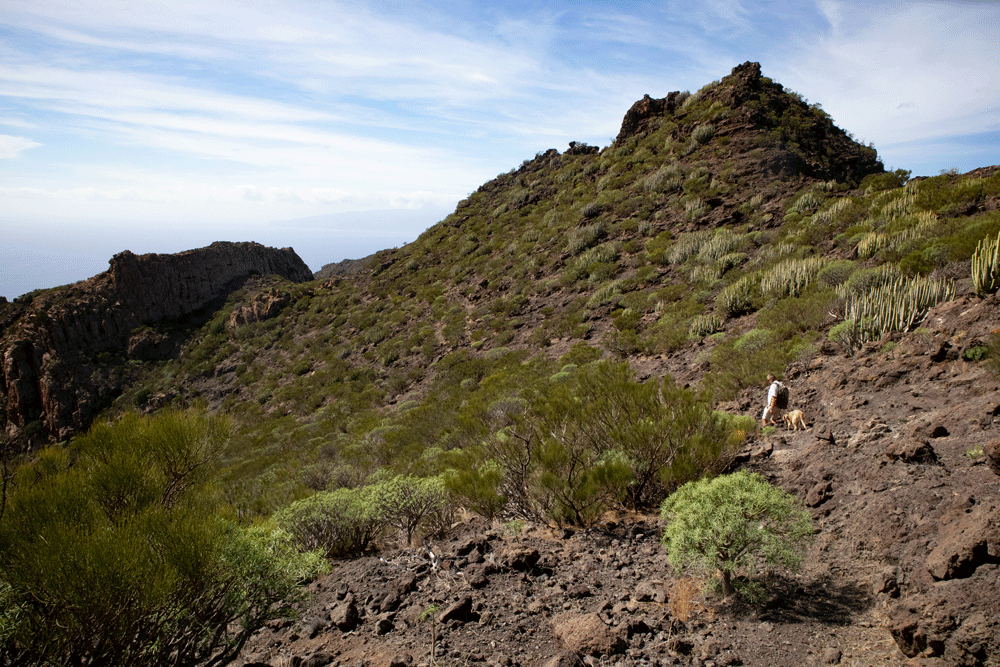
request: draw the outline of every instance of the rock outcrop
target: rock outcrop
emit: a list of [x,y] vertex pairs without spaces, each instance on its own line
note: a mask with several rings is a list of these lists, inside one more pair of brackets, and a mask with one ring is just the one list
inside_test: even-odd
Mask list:
[[[715,122],[719,133],[732,135],[739,132],[765,133],[777,147],[766,150],[759,161],[759,171],[772,174],[797,175],[841,182],[858,182],[867,175],[882,172],[884,168],[874,149],[856,142],[817,105],[810,105],[798,95],[785,90],[783,86],[762,75],[760,63],[746,62],[733,68],[730,75],[692,95],[675,91],[660,99],[646,95],[632,106],[626,114],[615,142],[620,145],[651,128],[659,117],[681,121],[674,115],[688,103],[704,100],[710,102],[715,112],[708,114],[703,123]],[[679,141],[686,141],[691,130],[682,123],[676,130],[674,138]],[[726,118],[725,128],[721,121]]]
[[312,280],[313,274],[291,248],[277,249],[254,243],[217,242],[207,247],[171,255],[158,254],[136,255],[126,250],[110,259],[109,270],[88,280],[2,304],[0,339],[0,414],[7,437],[32,442],[66,438],[74,432],[87,427],[97,412],[121,391],[125,359],[145,360],[168,357],[177,346],[166,334],[149,330],[149,325],[179,320],[225,297],[254,275],[276,275],[295,282]]

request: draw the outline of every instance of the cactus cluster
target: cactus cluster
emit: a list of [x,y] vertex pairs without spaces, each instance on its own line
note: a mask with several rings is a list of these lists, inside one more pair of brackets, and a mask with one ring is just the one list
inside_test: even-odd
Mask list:
[[855,200],[849,197],[845,197],[835,201],[829,208],[818,212],[813,216],[813,222],[820,224],[827,224],[833,221],[839,213],[850,207]]
[[690,258],[697,255],[706,242],[711,238],[712,232],[705,230],[704,230],[681,235],[666,253],[665,259],[670,264],[681,264]]
[[818,274],[827,265],[827,260],[822,257],[810,257],[802,259],[790,259],[783,261],[764,272],[760,284],[760,289],[763,294],[781,297],[786,296],[799,296],[806,287],[817,278]]
[[738,233],[726,228],[719,228],[711,237],[707,239],[698,252],[699,258],[708,261],[718,261],[743,247],[746,241],[746,234]]
[[723,319],[720,315],[713,313],[708,313],[697,316],[693,318],[689,327],[689,336],[692,338],[701,338],[719,331],[722,327]]
[[844,318],[853,324],[853,330],[850,335],[855,346],[878,340],[887,333],[898,331],[910,331],[922,321],[931,307],[954,298],[955,290],[953,281],[916,276],[912,278],[898,276],[886,282],[874,285],[868,290],[859,292],[848,289],[838,289],[844,299]]
[[995,238],[988,237],[981,240],[974,251],[971,262],[971,275],[974,288],[978,294],[995,293],[1000,287],[1000,234]]
[[721,290],[716,299],[716,310],[722,317],[730,317],[739,315],[753,310],[755,297],[759,292],[759,287],[761,278],[758,272],[745,275],[735,282]]
[[938,218],[935,213],[928,211],[922,211],[917,213],[907,214],[895,219],[893,225],[898,231],[872,231],[865,234],[860,238],[856,247],[856,255],[860,258],[865,259],[871,257],[880,250],[898,250],[911,240],[923,237],[928,228],[937,223]]
[[809,190],[800,196],[789,209],[789,212],[808,213],[816,209],[821,206],[823,201],[822,197],[813,190]]

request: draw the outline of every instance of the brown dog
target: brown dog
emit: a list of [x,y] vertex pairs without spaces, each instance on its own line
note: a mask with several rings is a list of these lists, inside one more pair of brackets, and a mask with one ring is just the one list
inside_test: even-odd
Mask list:
[[786,430],[801,430],[806,430],[806,425],[804,419],[804,413],[800,410],[796,409],[788,412],[782,418],[786,426]]

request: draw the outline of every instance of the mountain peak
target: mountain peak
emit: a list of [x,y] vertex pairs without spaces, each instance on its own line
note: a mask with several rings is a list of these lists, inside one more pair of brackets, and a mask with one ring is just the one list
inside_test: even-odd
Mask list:
[[675,138],[691,135],[699,126],[710,126],[715,135],[726,136],[738,143],[741,138],[746,147],[770,144],[791,155],[770,160],[772,164],[783,164],[782,171],[823,180],[856,183],[869,174],[882,172],[884,168],[874,148],[855,142],[849,134],[837,126],[818,104],[809,104],[802,96],[763,76],[760,64],[748,61],[733,68],[730,75],[711,83],[694,93],[675,91],[662,98],[654,98],[647,94],[633,105],[625,115],[615,143],[621,145],[650,131],[667,121],[676,124]]

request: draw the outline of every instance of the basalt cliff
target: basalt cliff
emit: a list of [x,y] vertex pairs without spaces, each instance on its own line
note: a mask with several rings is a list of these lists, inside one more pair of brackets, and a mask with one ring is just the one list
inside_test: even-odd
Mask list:
[[217,242],[207,247],[172,255],[120,253],[111,258],[108,271],[80,283],[28,295],[0,305],[0,411],[8,437],[26,439],[26,444],[63,439],[85,426],[120,392],[127,368],[122,361],[164,359],[175,353],[179,342],[164,330],[221,301],[253,275],[275,275],[297,282],[312,280],[312,273],[291,248],[273,249],[254,243]]

